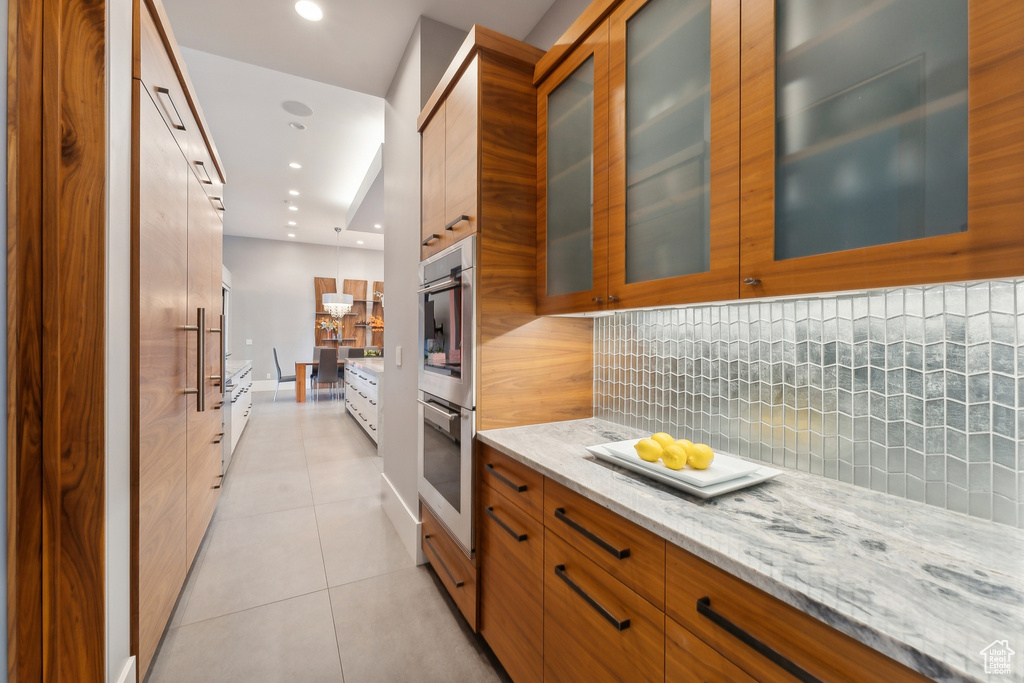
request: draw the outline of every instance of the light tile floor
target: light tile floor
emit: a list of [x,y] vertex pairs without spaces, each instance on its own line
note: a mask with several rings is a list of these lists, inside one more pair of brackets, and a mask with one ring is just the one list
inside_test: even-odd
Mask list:
[[381,507],[380,486],[381,461],[375,447],[338,402],[295,404],[292,393],[284,390],[275,404],[270,393],[255,393],[252,417],[237,447],[215,516],[198,554],[148,678],[149,683],[340,681],[347,683],[407,681],[469,682],[510,680],[479,637],[472,634],[431,569],[414,564]]

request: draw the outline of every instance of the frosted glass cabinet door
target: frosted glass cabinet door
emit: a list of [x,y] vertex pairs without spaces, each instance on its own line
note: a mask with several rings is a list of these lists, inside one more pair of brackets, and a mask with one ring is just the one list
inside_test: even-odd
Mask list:
[[626,0],[610,18],[610,121],[609,298],[613,306],[628,307],[733,298],[738,296],[739,0]]
[[1024,112],[1018,103],[1024,94],[1024,13],[1019,0],[743,0],[742,174],[743,178],[741,278],[746,282],[741,294],[755,296],[887,286],[1021,274],[1024,247],[1018,233],[1024,213],[1024,192],[1007,190],[1024,182]]
[[607,239],[606,232],[607,162],[607,83],[606,30],[599,29],[538,88],[538,171],[540,200],[538,207],[538,310],[543,313],[580,311],[599,307],[606,296]]

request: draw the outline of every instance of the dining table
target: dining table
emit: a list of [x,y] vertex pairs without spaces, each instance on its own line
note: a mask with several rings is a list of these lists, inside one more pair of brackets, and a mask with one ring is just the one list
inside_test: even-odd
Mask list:
[[[296,377],[296,402],[301,403],[306,402],[306,374],[307,368],[316,369],[319,365],[319,361],[315,360],[307,361],[295,361]],[[338,358],[337,362],[339,369],[339,376],[341,376],[347,358]]]

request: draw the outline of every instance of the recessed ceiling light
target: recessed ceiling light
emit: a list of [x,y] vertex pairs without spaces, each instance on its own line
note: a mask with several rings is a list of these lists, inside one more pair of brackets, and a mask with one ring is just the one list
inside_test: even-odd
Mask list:
[[302,168],[301,164],[295,162],[291,162],[290,164],[289,162],[289,166],[294,169],[300,169]]
[[287,112],[295,116],[308,117],[313,115],[313,109],[304,103],[296,101],[284,101],[281,106]]
[[295,5],[295,11],[303,18],[309,21],[320,21],[323,17],[323,13],[320,7],[315,3],[309,0],[299,0]]
[[306,130],[306,126],[303,124],[292,121],[294,122],[289,122],[289,126],[298,131],[302,131]]
[[288,224],[290,226],[295,226],[298,224],[294,221],[289,221]]
[[357,244],[360,245],[364,244],[365,243],[361,240],[357,240]]
[[290,211],[298,211],[298,207],[297,207],[293,205],[288,207]]
[[296,236],[296,234],[294,233],[288,233],[288,237],[293,238],[297,237]]
[[290,190],[289,193],[290,195],[295,196],[299,196],[300,194],[300,192],[296,190]]
[[376,229],[381,229],[382,227],[382,225],[380,224],[374,224],[373,228],[374,227]]

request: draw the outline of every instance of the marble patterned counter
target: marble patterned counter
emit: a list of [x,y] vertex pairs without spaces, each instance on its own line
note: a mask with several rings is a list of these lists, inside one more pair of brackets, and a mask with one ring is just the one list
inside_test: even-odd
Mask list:
[[[590,419],[477,432],[481,441],[778,598],[920,672],[938,681],[1024,681],[1024,531],[988,522],[789,469],[774,480],[750,488],[703,501],[594,459],[583,447],[648,435],[610,422]],[[1005,640],[1016,653],[1010,675],[986,676],[981,651],[995,640]]]

